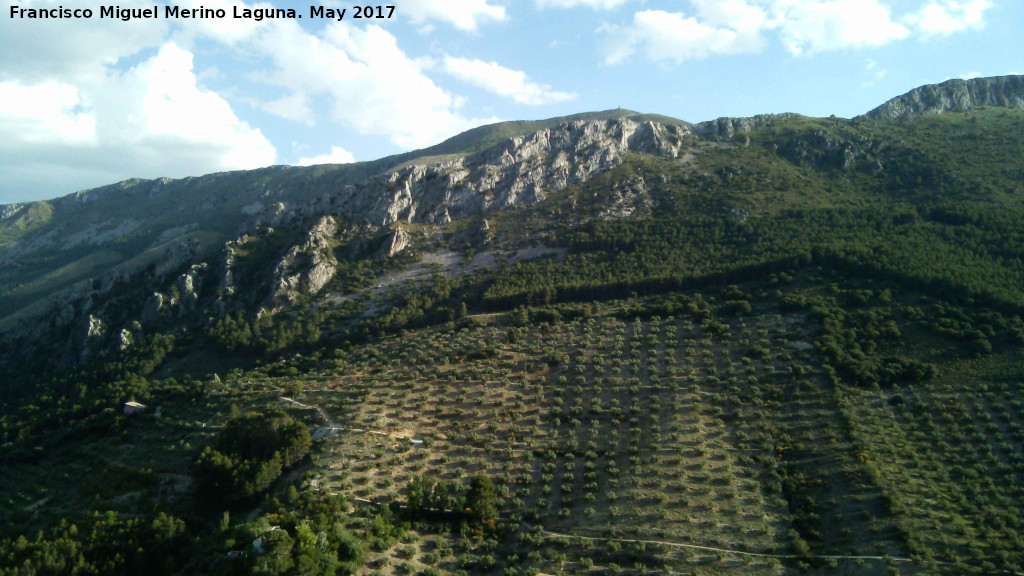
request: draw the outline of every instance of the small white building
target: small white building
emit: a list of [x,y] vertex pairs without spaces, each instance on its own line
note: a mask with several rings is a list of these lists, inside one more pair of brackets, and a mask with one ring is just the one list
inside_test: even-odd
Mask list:
[[133,401],[129,401],[124,404],[123,410],[124,414],[128,415],[132,415],[141,413],[145,412],[146,406],[140,403]]

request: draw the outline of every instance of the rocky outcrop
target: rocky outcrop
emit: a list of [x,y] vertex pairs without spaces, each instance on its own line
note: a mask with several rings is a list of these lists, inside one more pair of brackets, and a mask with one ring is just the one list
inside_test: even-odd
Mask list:
[[625,182],[616,182],[611,191],[608,205],[598,216],[603,219],[625,218],[630,216],[649,213],[654,203],[649,195],[646,183],[642,176],[637,176]]
[[175,284],[179,297],[179,302],[182,308],[180,312],[184,312],[193,309],[198,302],[203,279],[208,269],[208,265],[204,263],[193,265],[183,274],[176,279]]
[[777,122],[782,122],[802,118],[800,114],[784,113],[782,114],[771,114],[759,115],[747,118],[722,117],[715,120],[703,122],[693,125],[692,130],[695,134],[707,137],[730,138],[737,134],[747,133],[770,126]]
[[619,119],[604,121],[575,121],[508,140],[478,153],[438,163],[406,166],[323,196],[309,203],[290,207],[271,220],[264,218],[260,223],[281,225],[327,213],[342,214],[354,220],[365,218],[374,225],[388,226],[396,222],[423,222],[441,224],[466,217],[485,215],[496,211],[541,202],[549,192],[587,181],[596,175],[620,165],[627,154],[637,153],[676,158],[684,146],[684,136],[691,134],[690,126]]
[[119,350],[123,351],[130,347],[133,343],[134,338],[132,332],[126,328],[121,330],[118,336],[117,342],[117,346]]
[[83,362],[92,356],[93,352],[98,349],[106,333],[106,328],[102,320],[96,316],[89,314],[80,321],[76,327],[74,335],[74,343],[77,348],[79,361]]
[[872,164],[872,160],[877,152],[878,143],[861,138],[851,139],[824,129],[817,129],[808,131],[793,132],[779,137],[774,147],[777,153],[791,163],[817,169],[851,170],[857,168],[878,169],[877,163]]
[[90,314],[81,325],[79,333],[80,339],[84,341],[94,340],[103,337],[105,330],[104,324],[101,319]]
[[146,301],[143,306],[141,313],[142,322],[146,323],[150,323],[159,319],[165,300],[164,296],[158,292],[154,292]]
[[384,243],[382,253],[388,257],[392,257],[402,252],[411,244],[411,240],[407,232],[400,226],[396,226],[393,231],[389,234]]
[[950,80],[939,84],[923,86],[891,100],[860,117],[888,121],[907,120],[922,116],[952,112],[965,112],[983,106],[1024,109],[1024,76],[1002,76],[968,80],[958,79]]
[[218,290],[226,295],[233,295],[235,291],[235,285],[234,274],[232,268],[235,262],[235,250],[232,243],[228,243],[223,249],[219,265],[217,269]]
[[197,239],[193,238],[186,241],[177,242],[172,246],[168,247],[157,264],[155,270],[158,275],[165,274],[189,262],[193,261],[201,252],[201,245]]
[[338,263],[334,257],[330,240],[338,231],[337,223],[332,216],[322,216],[308,232],[304,243],[292,247],[275,267],[271,298],[272,302],[294,301],[301,292],[316,294],[334,277]]
[[21,203],[16,203],[14,204],[0,205],[0,222],[7,219],[15,216],[24,209],[27,204]]
[[183,296],[191,295],[195,293],[194,282],[194,277],[190,274],[183,274],[178,279],[176,283],[179,293]]

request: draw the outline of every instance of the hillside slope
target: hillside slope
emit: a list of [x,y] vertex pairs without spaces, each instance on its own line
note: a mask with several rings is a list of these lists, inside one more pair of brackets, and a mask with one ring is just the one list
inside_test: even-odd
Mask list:
[[[785,114],[693,124],[623,111],[485,128],[357,179],[345,167],[279,168],[171,182],[131,182],[49,202],[4,209],[3,330],[0,364],[0,575],[73,570],[79,574],[650,574],[998,574],[1024,571],[1024,364],[1024,110],[997,106],[977,89],[1004,85],[976,81],[971,106],[955,111],[923,104],[910,117],[814,118]],[[145,207],[113,217],[103,211],[128,198]]]

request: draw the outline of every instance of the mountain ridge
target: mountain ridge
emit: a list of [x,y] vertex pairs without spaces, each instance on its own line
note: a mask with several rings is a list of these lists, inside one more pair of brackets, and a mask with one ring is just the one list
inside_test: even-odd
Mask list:
[[[339,167],[351,179],[364,179],[421,158],[473,153],[497,144],[503,140],[574,121],[630,119],[636,121],[651,121],[666,125],[689,126],[695,134],[728,137],[737,132],[744,132],[764,126],[774,121],[805,117],[794,113],[768,113],[745,117],[723,117],[694,123],[667,116],[618,108],[601,111],[585,112],[539,120],[525,120],[505,121],[473,128],[429,147],[351,164],[325,164],[308,167],[277,165],[250,170],[236,170],[182,178],[129,179],[95,188],[79,190],[63,196],[41,201],[52,202],[66,198],[77,199],[120,188],[124,189],[147,183],[167,183],[242,173],[258,173],[289,168],[299,170],[328,166]],[[968,79],[952,79],[936,84],[923,85],[891,99],[868,112],[850,119],[906,120],[924,115],[968,111],[980,106],[1024,109],[1024,74]],[[37,201],[0,204],[0,222],[16,213],[19,208]]]
[[907,120],[922,116],[954,112],[966,112],[982,106],[1019,109],[1024,109],[1024,75],[1008,75],[1004,76],[970,79],[953,79],[937,84],[921,86],[891,100],[857,118],[877,119],[886,121]]
[[[0,271],[0,333],[10,331],[14,318],[25,319],[80,301],[98,287],[108,290],[149,266],[161,271],[171,270],[194,259],[217,255],[227,243],[265,227],[313,225],[321,216],[334,214],[350,221],[367,220],[373,230],[404,224],[444,225],[453,220],[487,216],[495,211],[537,204],[549,194],[590,179],[621,164],[629,154],[653,155],[693,163],[705,145],[748,146],[749,137],[732,143],[734,136],[778,128],[788,135],[772,144],[777,153],[798,164],[849,167],[859,164],[877,172],[884,167],[874,156],[887,145],[859,138],[848,142],[838,128],[866,121],[894,119],[910,110],[919,116],[994,102],[1016,103],[1024,89],[1023,76],[944,83],[899,96],[857,120],[815,119],[795,114],[768,114],[745,118],[724,118],[693,124],[672,118],[617,109],[535,121],[507,122],[477,128],[422,150],[352,165],[279,166],[180,179],[128,180],[51,200],[0,207],[0,260],[7,269]],[[318,248],[306,256],[316,262],[325,244],[313,242]],[[26,261],[39,262],[34,268],[19,264]],[[78,314],[60,313],[67,322]]]

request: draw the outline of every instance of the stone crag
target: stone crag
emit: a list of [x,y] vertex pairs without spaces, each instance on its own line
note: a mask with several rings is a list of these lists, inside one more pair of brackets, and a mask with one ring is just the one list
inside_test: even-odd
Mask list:
[[1002,76],[968,80],[956,79],[933,85],[922,86],[891,100],[860,117],[886,121],[909,120],[921,116],[955,112],[965,112],[980,107],[996,107],[1024,109],[1024,76]]

